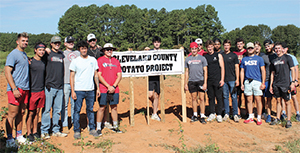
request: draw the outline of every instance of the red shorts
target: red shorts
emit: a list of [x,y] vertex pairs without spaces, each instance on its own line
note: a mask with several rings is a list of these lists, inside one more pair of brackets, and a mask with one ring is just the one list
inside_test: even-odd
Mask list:
[[18,89],[21,94],[21,96],[17,99],[14,97],[13,92],[14,91],[7,91],[8,101],[8,103],[14,105],[19,106],[21,102],[22,103],[26,103],[24,104],[28,103],[29,95],[29,90],[24,90],[20,88],[18,88]]
[[28,109],[30,110],[34,110],[38,108],[43,108],[45,104],[45,94],[44,89],[43,91],[37,92],[31,92],[30,96],[30,100],[28,105]]

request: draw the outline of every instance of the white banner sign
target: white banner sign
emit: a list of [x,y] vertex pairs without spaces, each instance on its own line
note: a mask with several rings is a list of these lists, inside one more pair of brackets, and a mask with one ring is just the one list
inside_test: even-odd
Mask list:
[[175,49],[171,49],[173,50],[143,51],[133,51],[117,52],[113,52],[113,57],[114,57],[120,61],[122,72],[122,77],[134,77],[147,76],[162,75],[166,75],[183,74],[184,72],[184,52],[183,50]]

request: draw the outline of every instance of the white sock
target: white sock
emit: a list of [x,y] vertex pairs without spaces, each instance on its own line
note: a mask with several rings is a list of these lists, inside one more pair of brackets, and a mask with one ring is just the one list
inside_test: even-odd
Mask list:
[[198,116],[197,112],[194,112],[194,116],[198,117],[196,116]]
[[97,122],[97,130],[101,130],[101,126],[102,122]]
[[299,111],[297,111],[296,114],[299,114]]
[[261,115],[257,115],[257,119],[260,120],[261,120]]
[[254,118],[254,114],[252,113],[253,114],[249,114],[249,118],[253,118],[252,119]]
[[284,110],[283,109],[282,114],[286,114],[286,111]]
[[116,128],[118,127],[118,122],[117,121],[113,121],[113,127]]
[[201,118],[205,117],[205,115],[201,113],[200,116],[201,114]]

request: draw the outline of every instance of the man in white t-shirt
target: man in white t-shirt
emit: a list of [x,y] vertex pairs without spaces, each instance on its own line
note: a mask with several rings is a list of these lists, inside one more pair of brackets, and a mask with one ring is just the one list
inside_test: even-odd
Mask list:
[[89,130],[90,128],[89,134],[95,136],[95,137],[100,136],[95,129],[95,125],[93,108],[95,96],[94,89],[95,83],[97,89],[96,96],[98,97],[100,96],[99,83],[98,74],[97,76],[98,65],[96,59],[87,55],[88,43],[84,41],[80,41],[77,45],[77,47],[80,52],[80,56],[73,60],[72,61],[69,68],[71,72],[70,73],[70,78],[71,94],[75,104],[74,109],[74,114],[73,118],[74,124],[74,138],[77,139],[81,138],[80,129],[80,122],[79,124],[80,115],[83,99],[85,99],[86,103],[86,111],[89,122]]

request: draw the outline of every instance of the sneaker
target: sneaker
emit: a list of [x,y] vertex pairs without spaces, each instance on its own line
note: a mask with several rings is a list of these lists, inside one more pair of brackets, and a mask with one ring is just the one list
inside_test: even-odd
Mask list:
[[286,124],[286,128],[288,128],[292,127],[292,123],[289,119]]
[[17,144],[15,143],[15,139],[11,138],[13,139],[10,139],[6,140],[6,148],[18,148]]
[[239,117],[237,118],[242,119],[242,116],[240,115],[237,116]]
[[269,115],[267,115],[266,119],[266,123],[270,123],[271,121],[271,116]]
[[263,124],[262,123],[262,119],[259,120],[258,118],[256,124],[259,125]]
[[222,116],[221,115],[217,115],[216,119],[218,123],[221,123],[222,121]]
[[234,120],[235,122],[239,122],[240,118],[239,119],[238,115],[234,115]]
[[27,139],[22,136],[18,136],[16,139],[19,144],[25,144],[27,141]]
[[205,118],[203,117],[201,118],[200,119],[200,123],[205,124],[206,124]]
[[51,136],[47,133],[42,133],[41,136],[42,139],[49,139],[50,137]]
[[102,135],[103,134],[99,135],[96,130],[92,130],[88,132],[90,133],[89,134],[95,137],[98,137]]
[[34,135],[32,134],[28,135],[27,136],[27,140],[28,138],[30,142],[33,142],[35,139]]
[[101,130],[98,130],[96,131],[99,136],[103,135],[102,134]]
[[277,118],[271,122],[270,125],[275,125],[280,124],[280,120]]
[[225,114],[223,118],[223,121],[229,121],[229,115],[227,114]]
[[62,128],[64,129],[62,131],[67,134],[69,134],[69,128],[67,126]]
[[191,121],[189,122],[194,122],[198,121],[198,118],[197,117],[193,115],[191,118]]
[[104,128],[113,129],[113,127],[109,122],[105,122],[104,124]]
[[123,131],[119,130],[118,126],[117,128],[113,128],[112,131],[114,131],[116,133],[123,133]]
[[255,121],[251,118],[249,118],[245,120],[244,123],[248,124],[249,123],[253,123]]
[[56,132],[57,133],[53,133],[52,136],[61,137],[66,137],[68,135],[66,133]]
[[158,121],[162,121],[161,120],[157,114],[152,114],[151,119]]
[[281,122],[282,121],[287,119],[287,115],[286,114],[282,114],[280,117]]
[[300,114],[296,114],[296,119],[299,123],[300,121]]
[[[74,135],[75,140],[76,139],[80,139],[81,137],[81,133],[79,132],[75,132]],[[57,133],[58,133],[58,132],[57,131]]]
[[210,114],[207,120],[208,121],[210,122],[215,120],[216,119],[216,115],[214,114]]

